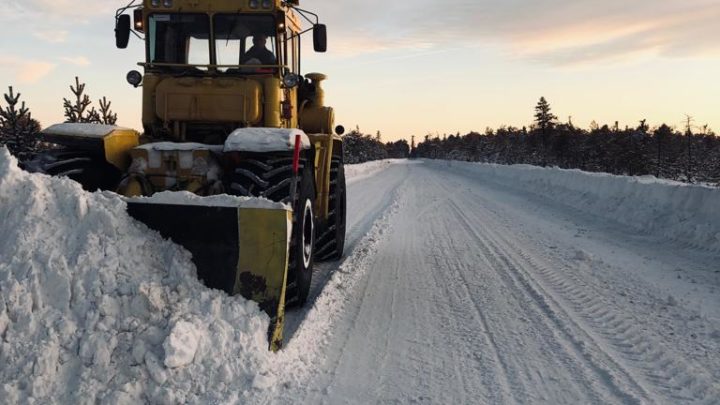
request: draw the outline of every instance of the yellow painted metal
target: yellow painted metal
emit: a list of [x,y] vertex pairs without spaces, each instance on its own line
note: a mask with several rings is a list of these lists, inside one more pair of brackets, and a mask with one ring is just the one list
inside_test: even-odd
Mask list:
[[[95,124],[85,123],[75,123],[78,129],[78,133],[74,133],[61,130],[57,131],[54,125],[41,132],[43,139],[48,142],[90,152],[94,154],[103,156],[107,162],[113,165],[122,171],[126,171],[130,163],[129,151],[138,145],[140,136],[135,130],[113,126],[108,126],[93,128]],[[81,128],[88,125],[94,132],[101,128],[105,130],[89,137]]]
[[269,331],[270,350],[277,351],[282,347],[285,312],[285,294],[286,288],[289,251],[289,239],[291,231],[292,212],[283,210],[255,209],[240,209],[238,214],[239,228],[239,257],[235,293],[248,297],[259,303],[267,303],[277,306],[277,310],[269,309],[271,314],[276,312]]
[[313,144],[315,149],[316,187],[316,199],[315,204],[316,216],[322,220],[327,220],[329,215],[329,200],[330,178],[330,169],[334,145],[333,136],[328,134],[307,134]]
[[334,121],[334,110],[330,107],[324,106],[325,100],[324,91],[322,87],[322,82],[327,79],[326,75],[319,73],[310,73],[305,76],[310,79],[315,87],[315,91],[313,96],[301,106],[299,113],[299,120],[300,128],[309,133],[314,133],[329,134],[333,133]]
[[128,129],[118,129],[111,132],[111,133],[103,138],[103,144],[105,157],[106,161],[123,171],[127,169],[130,164],[130,150],[139,145],[139,135],[136,131]]
[[309,73],[304,76],[313,82],[312,83],[316,85],[316,90],[314,94],[314,99],[312,100],[312,104],[319,107],[324,106],[325,101],[324,90],[322,87],[322,82],[327,80],[327,75],[320,73]]
[[261,118],[261,100],[263,91],[259,81],[237,78],[186,77],[184,78],[167,78],[158,84],[156,88],[155,101],[156,116],[166,123],[174,121],[219,122],[235,122],[247,125],[257,125]]
[[143,124],[149,126],[156,122],[157,118],[155,104],[155,94],[156,88],[161,80],[161,76],[151,73],[146,73],[143,78],[142,93],[143,91],[142,110],[142,120]]
[[264,79],[264,126],[271,128],[277,128],[281,127],[281,88],[280,79],[273,77]]
[[285,121],[286,128],[299,128],[299,107],[297,102],[298,98],[298,88],[296,87],[294,88],[285,90],[286,99],[290,101],[291,105],[291,113],[292,115],[290,119]]
[[309,133],[316,133],[329,134],[333,132],[334,120],[334,110],[330,107],[318,107],[306,104],[300,111],[300,128]]

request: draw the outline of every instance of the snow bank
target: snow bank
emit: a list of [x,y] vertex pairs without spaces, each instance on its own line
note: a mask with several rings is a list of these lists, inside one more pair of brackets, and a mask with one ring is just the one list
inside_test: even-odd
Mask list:
[[277,381],[270,365],[273,356],[267,350],[268,317],[252,302],[207,289],[197,279],[188,253],[127,216],[123,200],[111,193],[86,193],[73,181],[22,172],[6,148],[0,148],[0,332],[0,403],[84,404],[189,403],[244,403],[244,398]]
[[294,150],[296,135],[301,135],[302,149],[308,149],[311,145],[309,137],[301,130],[295,129],[253,128],[240,128],[231,133],[226,140],[224,148],[224,152],[242,151],[249,152],[265,152],[288,151]]
[[45,134],[67,136],[80,136],[92,138],[102,138],[108,135],[115,130],[129,130],[131,129],[116,126],[92,123],[62,123],[60,124],[56,124],[49,127],[42,131]]
[[288,204],[276,202],[263,198],[231,196],[226,194],[204,197],[185,191],[174,192],[166,191],[157,193],[149,197],[136,197],[126,199],[129,201],[135,201],[147,203],[162,204],[174,204],[198,206],[219,207],[233,207],[263,209],[292,210]]
[[383,170],[387,169],[389,166],[403,162],[409,162],[405,159],[385,159],[387,160],[372,161],[360,164],[346,165],[345,168],[345,172],[348,183],[352,183],[374,175]]
[[628,225],[639,231],[683,242],[698,248],[720,251],[720,189],[659,179],[650,176],[640,177],[619,176],[601,173],[590,173],[577,170],[569,170],[522,165],[509,166],[458,162],[444,163],[440,165],[509,186],[522,189],[540,195],[582,211],[596,215],[611,221]]

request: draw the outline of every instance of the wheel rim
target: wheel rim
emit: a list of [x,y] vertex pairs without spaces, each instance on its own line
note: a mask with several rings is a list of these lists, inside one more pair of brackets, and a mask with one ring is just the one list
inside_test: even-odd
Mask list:
[[308,268],[312,259],[314,239],[314,222],[312,206],[310,199],[306,199],[304,207],[302,224],[303,228],[302,233],[303,262],[305,268]]

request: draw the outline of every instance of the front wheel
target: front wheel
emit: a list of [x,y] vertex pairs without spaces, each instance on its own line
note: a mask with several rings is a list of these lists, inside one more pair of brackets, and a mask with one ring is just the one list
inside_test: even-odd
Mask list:
[[315,243],[316,223],[314,202],[316,197],[315,193],[313,160],[306,157],[301,158],[300,169],[296,182],[296,196],[291,196],[291,185],[294,179],[291,156],[281,155],[247,154],[232,168],[226,189],[236,195],[254,197],[264,197],[274,201],[288,203],[293,209],[293,225],[289,251],[289,259],[286,298],[286,303],[302,305],[307,301],[310,290],[315,252]]
[[312,197],[301,191],[299,195],[298,209],[294,214],[293,240],[295,241],[294,246],[291,240],[291,250],[289,268],[289,272],[293,272],[295,275],[294,285],[289,283],[288,293],[290,302],[296,301],[301,306],[305,304],[308,298],[312,280],[312,273],[314,257],[315,231],[315,223],[313,203],[314,193]]
[[329,199],[329,213],[327,225],[324,231],[318,238],[318,247],[316,253],[316,257],[318,261],[338,260],[342,258],[345,243],[346,231],[346,210],[347,206],[346,191],[346,182],[343,163],[341,158],[333,158],[331,165]]

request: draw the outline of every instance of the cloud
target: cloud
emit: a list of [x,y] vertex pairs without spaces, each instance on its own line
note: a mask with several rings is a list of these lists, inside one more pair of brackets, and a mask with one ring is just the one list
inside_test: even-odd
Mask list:
[[23,58],[11,55],[2,55],[0,58],[0,72],[4,76],[11,76],[20,83],[25,84],[31,84],[36,83],[53,71],[57,65],[44,61]]
[[365,2],[335,2],[314,6],[330,26],[332,43],[345,54],[361,54],[391,49],[410,49],[420,47],[445,47],[449,45],[467,45],[490,44],[505,47],[512,55],[552,65],[571,65],[588,62],[613,62],[631,59],[644,55],[659,55],[667,57],[688,57],[720,54],[720,23],[720,3],[716,0],[634,0],[513,0],[421,0],[391,3],[381,0],[369,0]]
[[33,36],[46,42],[51,43],[63,43],[67,40],[68,32],[64,30],[45,30],[43,31],[37,31],[33,33]]
[[5,0],[4,9],[2,15],[0,15],[0,21],[17,21],[36,22],[38,19],[43,20],[64,20],[70,18],[84,20],[91,17],[104,14],[110,15],[115,10],[119,7],[118,3],[108,0],[86,0],[82,1],[72,0]]
[[87,66],[91,64],[91,63],[86,57],[82,56],[78,56],[74,57],[61,57],[60,59],[65,62],[76,66]]

